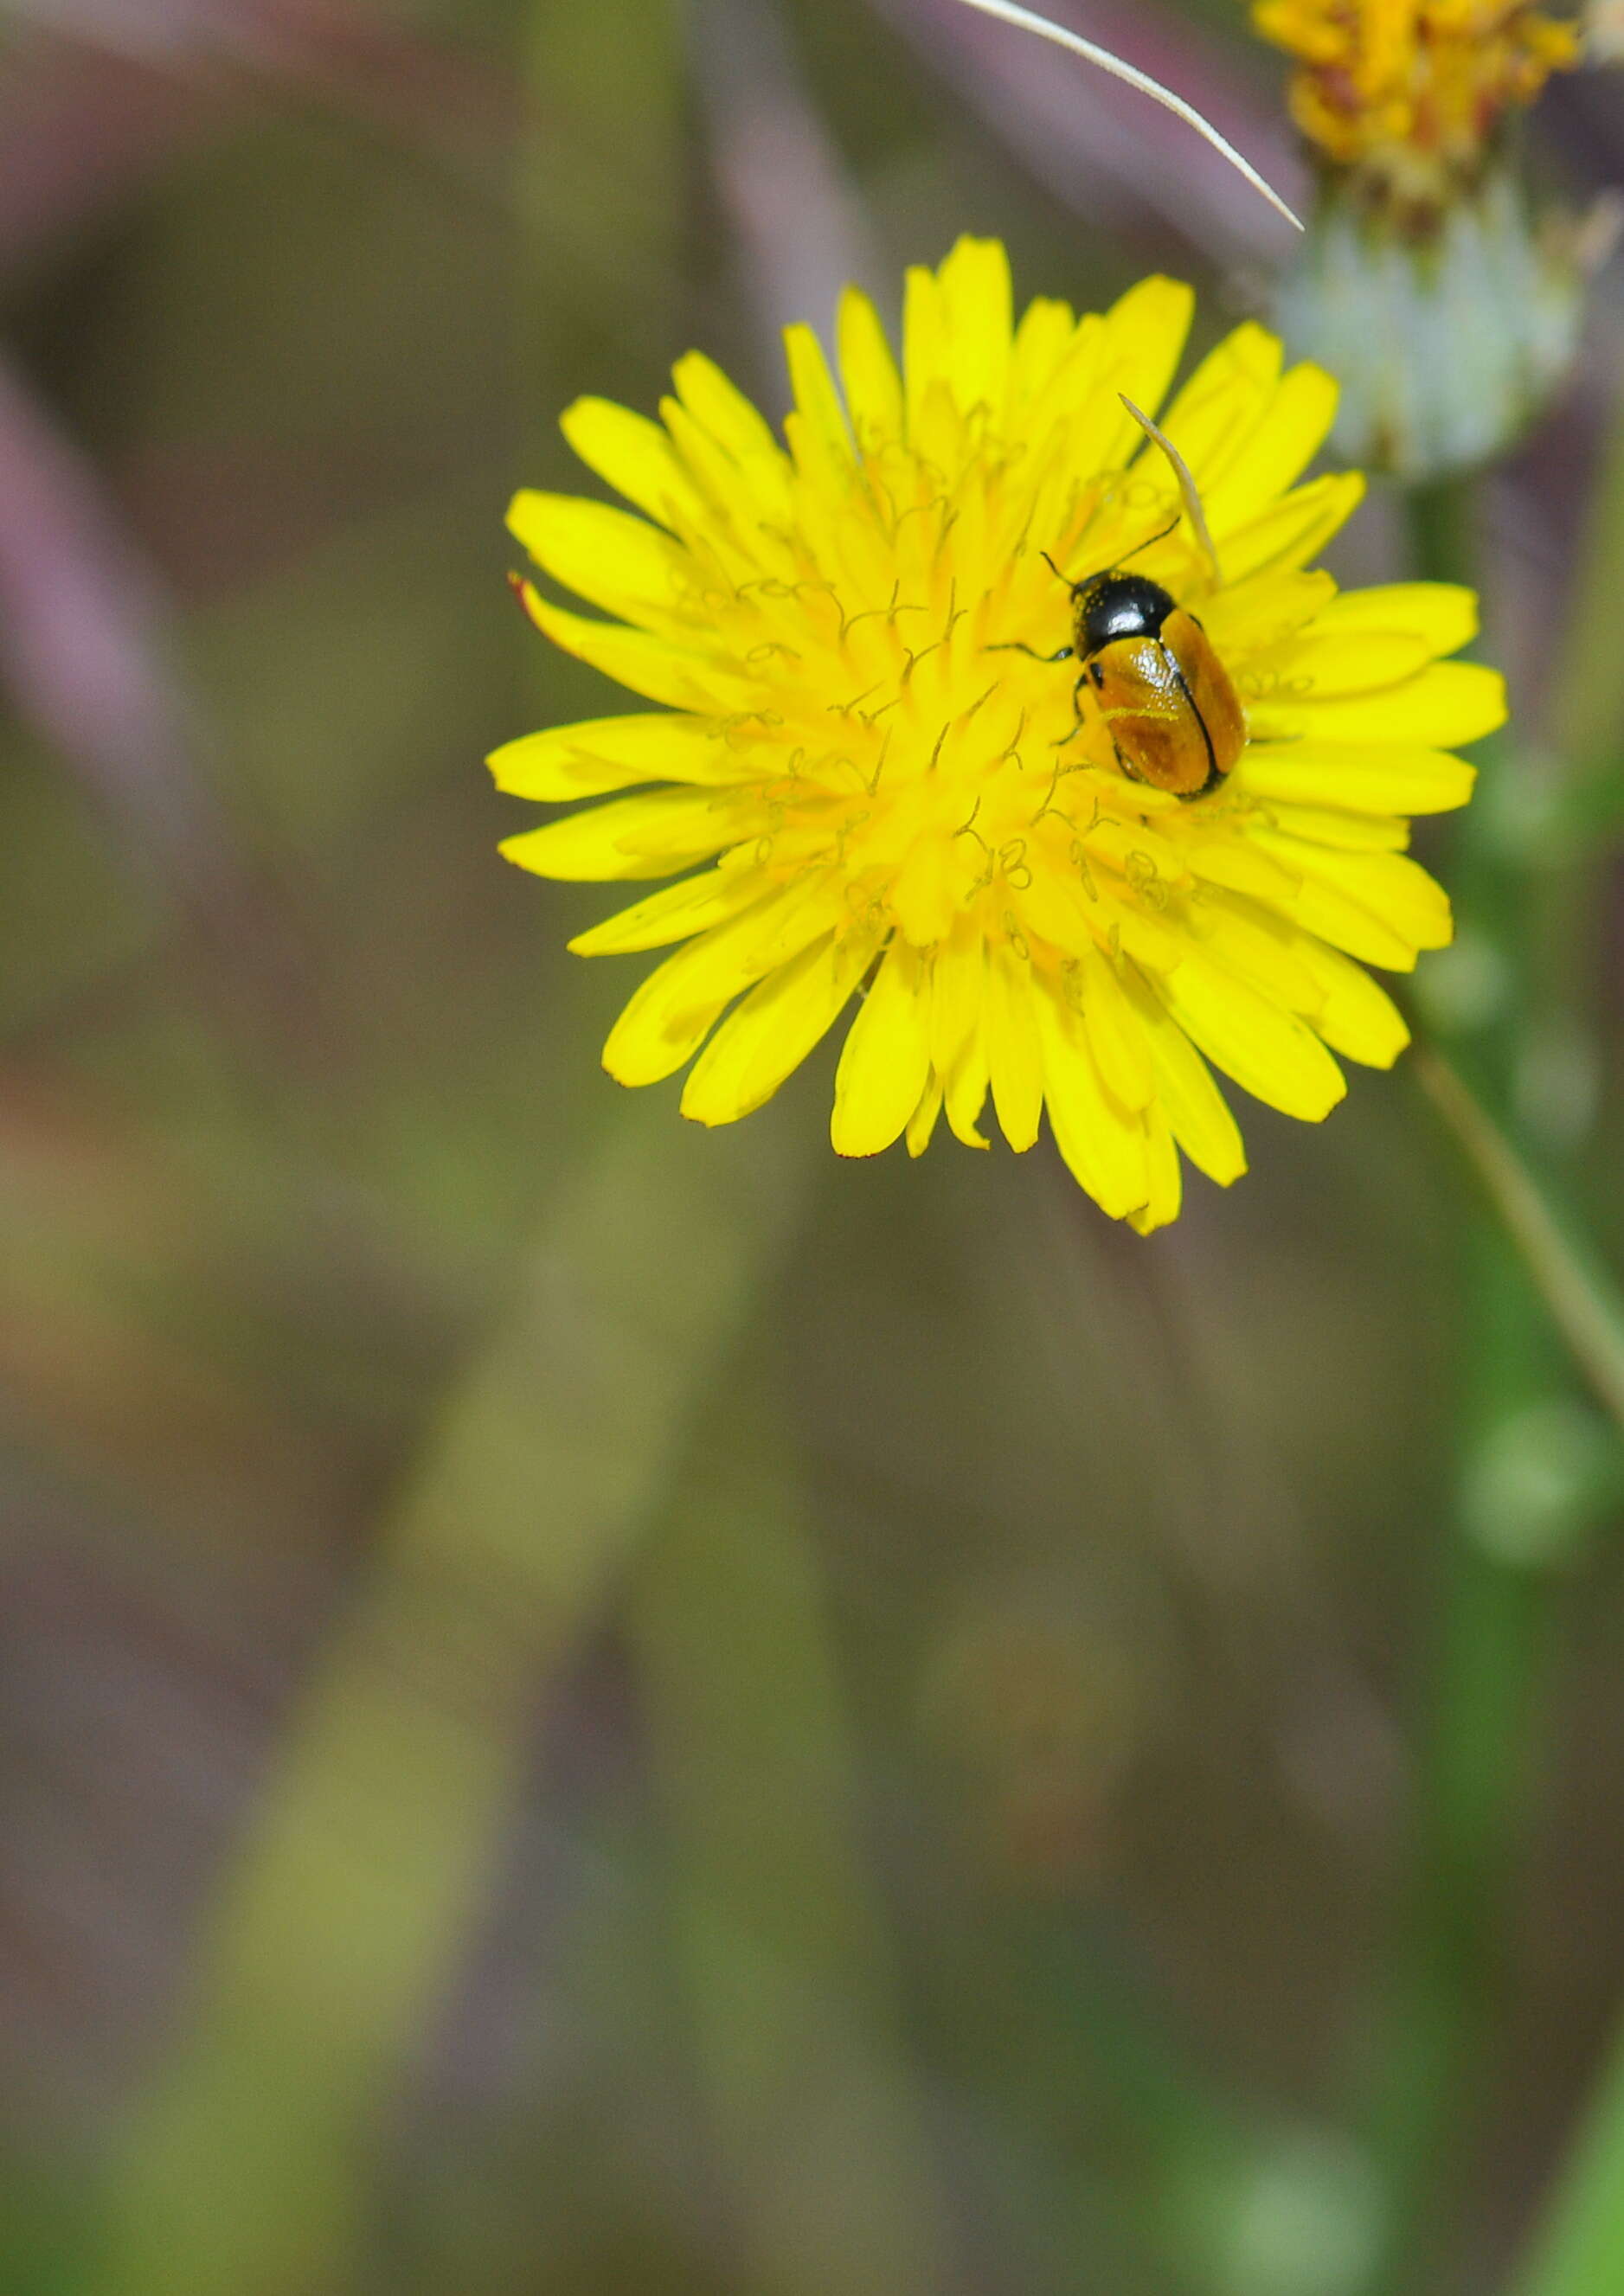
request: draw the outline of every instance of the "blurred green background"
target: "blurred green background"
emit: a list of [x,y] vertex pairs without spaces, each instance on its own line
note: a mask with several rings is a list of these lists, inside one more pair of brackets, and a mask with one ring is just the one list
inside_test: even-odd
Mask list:
[[[1320,1131],[1246,1110],[1252,1176],[1148,1245],[1098,1218],[1047,1151],[838,1165],[825,1147],[832,1052],[737,1130],[703,1135],[602,1075],[598,1046],[638,967],[564,954],[603,897],[520,876],[495,851],[526,815],[492,793],[481,757],[520,732],[619,705],[529,632],[504,590],[510,491],[576,484],[554,419],[583,390],[650,406],[674,357],[701,343],[780,412],[775,330],[859,276],[894,313],[901,272],[972,229],[1008,238],[1021,289],[1094,305],[1153,267],[1198,281],[1205,340],[1265,297],[1280,227],[1190,136],[1102,80],[933,0],[7,0],[0,22],[0,1469],[5,1493],[0,1680],[0,2286],[21,2296],[1354,2296],[1383,2282],[1388,2234],[1416,2171],[1429,2289],[1499,2286],[1584,2092],[1624,1969],[1624,1589],[1605,1513],[1523,1479],[1514,1442],[1466,1509],[1468,1561],[1533,1677],[1503,1923],[1458,1947],[1411,1906],[1453,1503],[1462,1172],[1407,1075],[1366,1077]],[[1489,496],[1493,650],[1538,709],[1624,333],[1616,272],[1602,283],[1575,389]],[[1271,56],[1229,0],[1111,0],[1086,26],[1200,99],[1289,194],[1304,191]],[[1476,2031],[1448,2140],[1417,2164],[1403,2103],[1439,1993]],[[1579,199],[1624,166],[1617,98],[1577,81],[1552,95],[1544,139]],[[1593,1172],[1617,1170],[1619,1013],[1601,1006]],[[1378,495],[1343,551],[1350,579],[1402,570],[1400,521]]]

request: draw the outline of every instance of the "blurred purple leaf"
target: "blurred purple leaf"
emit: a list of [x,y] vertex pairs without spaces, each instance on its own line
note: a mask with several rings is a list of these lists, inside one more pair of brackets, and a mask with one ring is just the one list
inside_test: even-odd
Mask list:
[[12,43],[0,82],[0,277],[12,277],[110,210],[215,122],[218,106],[174,78],[104,53],[35,39]]
[[[1277,263],[1282,234],[1251,188],[1169,115],[1083,70],[1060,70],[1042,45],[940,0],[872,0],[873,6],[959,92],[1039,182],[1095,227],[1121,230],[1153,215],[1216,263]],[[1057,0],[1049,12],[1159,81],[1178,87],[1296,208],[1304,205],[1308,182],[1284,112],[1257,102],[1223,45],[1145,0],[1090,0],[1086,11],[1068,0]]]
[[694,17],[694,62],[718,188],[736,238],[749,299],[768,343],[775,375],[783,371],[777,335],[781,327],[800,319],[826,328],[842,287],[850,282],[879,288],[884,274],[858,194],[804,86],[782,9],[769,0],[701,0]]
[[345,108],[417,152],[467,174],[498,167],[510,149],[522,114],[514,80],[469,49],[396,23],[352,0],[0,0],[0,17],[21,20],[0,82],[0,275],[12,271],[142,188],[182,149],[232,123],[258,87],[269,82]]
[[0,677],[18,708],[92,792],[135,854],[234,978],[285,987],[289,952],[266,886],[200,772],[198,727],[165,663],[168,617],[157,584],[129,539],[94,474],[15,371],[0,363]]

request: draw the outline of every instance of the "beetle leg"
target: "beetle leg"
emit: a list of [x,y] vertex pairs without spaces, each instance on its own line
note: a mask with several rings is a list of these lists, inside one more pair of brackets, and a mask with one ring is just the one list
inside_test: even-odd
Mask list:
[[1050,745],[1055,748],[1063,748],[1070,745],[1086,727],[1087,722],[1082,705],[1082,693],[1087,681],[1086,674],[1076,681],[1073,690],[1074,724],[1072,728]]

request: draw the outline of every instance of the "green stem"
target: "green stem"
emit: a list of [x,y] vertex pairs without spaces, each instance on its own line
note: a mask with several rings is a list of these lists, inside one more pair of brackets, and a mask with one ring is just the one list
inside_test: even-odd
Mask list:
[[[1542,1578],[1525,1565],[1516,1532],[1500,1546],[1484,1537],[1483,1492],[1500,1488],[1496,1459],[1561,1380],[1544,1308],[1513,1241],[1497,1223],[1475,1218],[1462,1236],[1463,1283],[1468,1302],[1455,1487],[1426,1737],[1419,1764],[1410,1901],[1382,2032],[1373,2130],[1390,2194],[1390,2235],[1376,2285],[1393,2292],[1433,2284],[1493,2033],[1502,1918],[1521,1833],[1529,1751],[1541,1707],[1546,1601]],[[1461,1053],[1478,1094],[1499,1111],[1510,1108],[1528,1021],[1518,986],[1526,979],[1530,911],[1519,862],[1497,831],[1501,807],[1480,802],[1470,817],[1456,878],[1463,941],[1484,952],[1508,988],[1494,1018]],[[1458,482],[1417,492],[1409,504],[1417,570],[1430,579],[1472,582],[1475,503],[1469,487]],[[1484,779],[1517,770],[1504,751]]]
[[[1618,644],[1618,599],[1624,587],[1624,415],[1620,410],[1600,474],[1585,570],[1577,591],[1552,709],[1551,744],[1570,842],[1546,889],[1553,960],[1546,990],[1554,1012],[1577,1010],[1593,953],[1598,843],[1616,832],[1620,813],[1620,726],[1624,725],[1624,650]],[[1620,2021],[1587,2112],[1513,2287],[1516,2296],[1598,2296],[1624,2286],[1624,2025]],[[1624,1324],[1616,1291],[1598,1283],[1592,1257],[1571,1226],[1555,1215],[1543,1219],[1491,1137],[1456,1124],[1486,1185],[1535,1242],[1530,1264],[1552,1272],[1590,1354],[1618,1344]],[[1606,1399],[1617,1416],[1616,1383],[1609,1380]]]
[[1566,2163],[1525,2269],[1513,2283],[1514,2296],[1608,2296],[1624,2285],[1624,2031],[1622,2028],[1613,2039],[1587,2120]]
[[1468,1090],[1459,1074],[1436,1049],[1422,1046],[1414,1054],[1414,1071],[1456,1135],[1546,1311],[1603,1406],[1624,1431],[1624,1293],[1570,1211],[1517,1153],[1510,1139]]
[[803,1522],[793,1461],[782,1432],[759,1338],[718,1386],[676,1490],[634,1573],[629,1616],[660,1814],[672,1936],[722,2204],[744,2281],[759,2296],[926,2296],[943,2286],[942,2207],[928,2153],[920,2087],[904,2041],[892,1939],[863,1842],[855,1732],[831,1634],[819,1559]]

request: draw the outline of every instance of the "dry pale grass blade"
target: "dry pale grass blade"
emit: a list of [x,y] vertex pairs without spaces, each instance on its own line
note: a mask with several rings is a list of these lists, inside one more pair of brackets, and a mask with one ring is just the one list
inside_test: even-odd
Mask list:
[[930,2162],[923,2084],[906,2046],[894,1947],[860,1821],[864,1780],[817,1547],[803,1520],[792,1449],[778,1425],[766,1324],[725,1369],[662,1517],[636,1564],[628,1620],[664,1844],[664,1876],[701,2095],[717,2151],[718,2192],[751,2287],[791,2296],[929,2296],[944,2287],[943,2200]]
[[1421,1045],[1412,1055],[1415,1074],[1452,1131],[1565,1343],[1603,1406],[1624,1429],[1624,1299],[1612,1271],[1595,1254],[1587,1236],[1560,1201],[1553,1197],[1455,1068],[1434,1046]]
[[1194,106],[1137,69],[1079,34],[1010,0],[961,0],[961,4],[1058,45],[1161,105],[1196,131],[1234,167],[1286,221],[1300,231],[1303,228],[1300,218],[1259,172]]
[[1165,457],[1173,470],[1187,520],[1216,581],[1222,582],[1221,570],[1196,485],[1186,463],[1161,429],[1125,394],[1119,394],[1128,413]]
[[[1028,175],[1096,234],[1142,234],[1150,217],[1186,242],[1209,265],[1226,273],[1271,265],[1279,245],[1276,222],[1245,180],[1207,147],[1179,163],[1186,129],[1161,108],[1120,102],[1116,81],[1100,73],[1055,71],[1046,43],[1006,37],[1006,28],[971,9],[942,11],[941,0],[869,0],[869,5],[911,45],[927,69],[949,85]],[[1156,78],[1201,87],[1204,111],[1295,206],[1300,206],[1308,179],[1283,117],[1260,101],[1215,30],[1162,0],[1088,0],[1100,42]]]
[[629,1099],[575,1179],[559,1192],[520,1269],[511,1307],[446,1392],[370,1549],[364,1579],[302,1691],[238,1847],[200,1917],[187,2007],[146,2091],[135,2100],[103,2201],[98,2251],[79,2296],[236,2296],[244,2290],[343,2290],[364,2284],[373,2164],[487,1902],[495,1863],[521,1792],[529,1737],[668,1502],[712,1379],[735,1349],[801,1214],[811,1163],[809,1137],[791,1125],[719,1136],[677,1127],[652,1097],[646,1110]]

